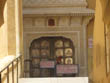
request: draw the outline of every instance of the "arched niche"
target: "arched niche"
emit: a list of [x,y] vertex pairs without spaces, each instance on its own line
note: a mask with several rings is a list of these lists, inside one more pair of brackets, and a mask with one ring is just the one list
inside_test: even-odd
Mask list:
[[[54,36],[50,37],[46,36],[48,37],[42,37],[35,39],[31,42],[31,45],[29,49],[30,50],[29,53],[30,51],[29,56],[30,56],[29,60],[31,60],[30,67],[30,77],[40,77],[44,76],[49,77],[47,76],[51,77],[49,76],[55,77],[53,76],[58,76],[61,74],[57,74],[55,71],[51,72],[47,71],[49,73],[45,73],[41,74],[37,72],[31,70],[36,70],[35,68],[33,68],[34,67],[38,67],[37,70],[38,70],[40,71],[38,72],[42,72],[41,69],[41,67],[39,66],[41,62],[47,60],[45,61],[50,61],[50,60],[54,62],[55,60],[55,65],[69,65],[76,64],[75,61],[76,57],[75,59],[75,52],[74,41],[73,43],[71,39],[60,36]],[[66,77],[73,77],[77,75],[74,74],[72,74],[68,76]],[[49,70],[53,71],[51,70],[56,70],[56,68],[52,68],[54,69],[49,69]],[[65,77],[66,76],[62,74],[61,77]],[[43,70],[47,70],[45,67]],[[31,66],[34,66],[32,67]],[[49,74],[50,73],[52,74]]]

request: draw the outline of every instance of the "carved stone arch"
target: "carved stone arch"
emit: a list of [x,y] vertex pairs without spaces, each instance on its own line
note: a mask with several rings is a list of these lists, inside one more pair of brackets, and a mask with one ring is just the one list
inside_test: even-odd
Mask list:
[[73,44],[74,48],[75,47],[74,42],[72,39],[73,38],[66,36],[68,37],[64,36],[60,35],[62,36],[56,36],[52,35],[54,36],[41,36],[36,38],[32,38],[34,39],[30,41],[29,46],[30,47],[33,41],[37,39],[39,39],[43,37],[45,38],[46,37],[62,37],[62,38],[70,40]]
[[5,4],[7,0],[0,0],[0,27],[4,22],[4,16],[3,15]]
[[74,47],[76,47],[74,43],[74,39],[73,41],[72,37],[67,36],[63,35],[46,35],[44,36],[45,35],[42,36],[34,37],[30,39],[28,43],[27,42],[28,47],[30,47],[32,42],[34,41],[32,40],[38,39],[42,37],[54,37],[52,36],[56,37],[60,37],[58,36],[63,37],[69,39],[73,42]]

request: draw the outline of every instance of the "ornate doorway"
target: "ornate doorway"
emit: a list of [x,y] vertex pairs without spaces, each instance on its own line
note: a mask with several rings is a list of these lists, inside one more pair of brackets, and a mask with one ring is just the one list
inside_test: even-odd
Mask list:
[[75,64],[75,49],[73,44],[71,40],[63,37],[41,37],[43,38],[36,39],[31,43],[30,50],[30,77],[72,77],[76,75],[73,73],[68,72],[69,71],[65,69],[67,72],[67,73],[63,72],[65,73],[58,73],[64,67],[62,66],[66,66],[68,67],[74,64]]

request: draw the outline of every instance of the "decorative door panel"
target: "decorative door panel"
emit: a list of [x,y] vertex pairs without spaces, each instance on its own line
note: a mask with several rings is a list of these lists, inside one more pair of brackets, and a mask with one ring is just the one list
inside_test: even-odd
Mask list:
[[[75,64],[75,56],[74,54],[75,50],[73,49],[75,49],[73,44],[71,40],[61,37],[41,37],[43,38],[36,39],[31,43],[30,52],[30,77],[74,77],[76,74],[76,72],[73,72],[79,69],[74,70],[76,66],[74,66]],[[57,73],[57,71],[61,71],[63,70],[59,70],[57,69],[62,69],[64,68],[65,73]],[[69,70],[72,70],[72,72],[68,73]],[[69,68],[66,68],[67,67]]]

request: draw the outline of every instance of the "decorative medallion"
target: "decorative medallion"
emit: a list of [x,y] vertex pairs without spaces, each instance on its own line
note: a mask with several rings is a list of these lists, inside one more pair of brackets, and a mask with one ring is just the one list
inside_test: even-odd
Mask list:
[[56,51],[56,55],[57,57],[62,56],[63,56],[63,49],[57,49]]
[[46,41],[42,41],[41,45],[42,49],[43,47],[46,48],[44,47],[49,47],[49,42],[45,40]]
[[65,61],[66,64],[73,64],[73,59],[71,58],[66,58]]
[[55,42],[55,46],[56,48],[59,47],[63,47],[63,41],[61,40],[59,40]]
[[67,48],[66,50],[65,48],[65,56],[72,56],[72,49],[71,48]]
[[41,55],[44,56],[49,56],[49,50],[46,49],[42,49],[41,51]]

